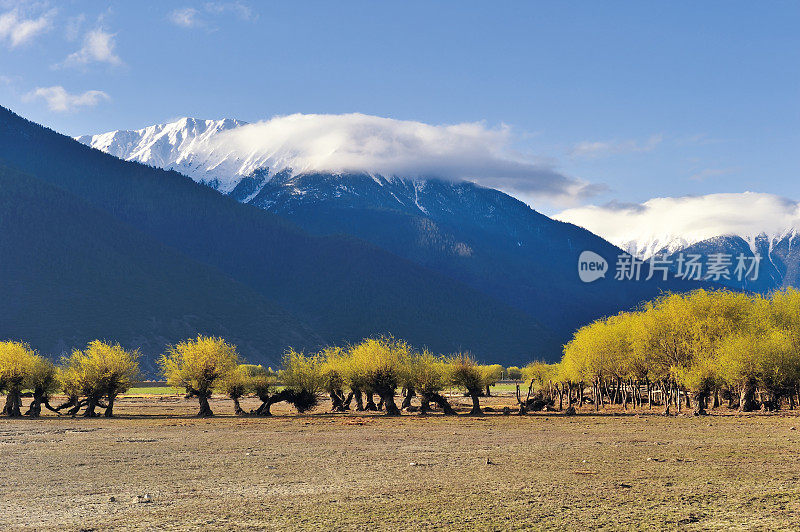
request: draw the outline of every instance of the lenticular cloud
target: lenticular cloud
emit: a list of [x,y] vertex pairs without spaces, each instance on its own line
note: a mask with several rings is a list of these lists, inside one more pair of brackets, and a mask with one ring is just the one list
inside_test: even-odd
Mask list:
[[562,174],[551,168],[513,155],[510,149],[511,131],[509,127],[487,128],[483,123],[466,123],[451,125],[433,125],[412,121],[404,121],[355,113],[338,115],[296,114],[278,117],[220,132],[195,155],[207,160],[215,159],[238,175],[247,175],[258,169],[268,167],[271,172],[289,169],[296,173],[315,172],[356,172],[413,178],[439,178],[453,180],[471,180],[484,185],[521,193],[556,197],[588,195],[593,187]]

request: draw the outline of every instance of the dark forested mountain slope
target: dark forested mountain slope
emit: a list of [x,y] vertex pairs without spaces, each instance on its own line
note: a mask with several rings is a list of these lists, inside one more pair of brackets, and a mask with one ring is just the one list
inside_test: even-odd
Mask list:
[[165,345],[199,333],[225,336],[238,344],[243,355],[254,362],[275,364],[286,347],[311,348],[321,344],[323,340],[308,327],[252,290],[232,280],[213,268],[193,261],[70,194],[32,177],[0,166],[0,292],[3,302],[0,306],[0,338],[24,339],[47,354],[59,354],[98,338],[114,340],[143,351],[143,370],[151,376],[155,371],[155,357]]
[[558,356],[558,343],[549,331],[524,312],[449,277],[375,247],[353,236],[312,236],[278,216],[249,205],[243,205],[177,173],[119,160],[23,119],[5,109],[0,109],[0,162],[72,194],[103,213],[199,263],[211,266],[244,286],[273,301],[310,326],[326,342],[341,342],[381,333],[390,333],[438,351],[470,350],[482,358],[517,363],[535,356],[554,358]]

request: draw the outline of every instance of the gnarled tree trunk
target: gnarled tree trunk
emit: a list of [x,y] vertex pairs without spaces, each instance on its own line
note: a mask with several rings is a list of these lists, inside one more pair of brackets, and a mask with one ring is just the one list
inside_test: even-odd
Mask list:
[[436,403],[442,410],[445,415],[450,416],[457,415],[447,399],[439,393],[435,392],[429,392],[423,396],[430,402]]
[[363,401],[363,394],[361,390],[355,390],[353,391],[356,402],[356,411],[364,411],[365,409]]
[[747,377],[741,385],[740,394],[739,410],[743,412],[749,412],[755,410],[756,406],[754,397],[755,393],[755,383],[753,379]]
[[[108,394],[108,402],[104,413],[104,417],[110,418],[114,416],[113,412],[114,402],[117,394]],[[237,407],[238,405],[238,401],[236,401]]]
[[377,406],[374,401],[374,395],[372,391],[366,393],[367,400],[365,406],[365,410],[368,411],[376,411],[378,410]]
[[409,408],[411,405],[411,398],[417,396],[413,387],[410,387],[406,389],[403,401],[402,402],[400,408],[402,410]]
[[697,416],[708,415],[705,406],[706,400],[708,393],[705,389],[700,391],[692,392],[691,398],[693,405],[693,415]]
[[211,409],[209,404],[209,400],[210,394],[204,393],[200,393],[198,396],[200,407],[197,417],[211,417],[214,415]]
[[21,417],[21,395],[18,390],[9,390],[6,399],[5,405],[2,414],[10,417]]
[[389,416],[397,416],[402,415],[396,404],[394,400],[394,390],[387,390],[378,390],[378,394],[384,406],[386,415]]
[[480,405],[479,397],[480,397],[480,390],[473,390],[469,393],[472,400],[473,405],[469,415],[483,415]]

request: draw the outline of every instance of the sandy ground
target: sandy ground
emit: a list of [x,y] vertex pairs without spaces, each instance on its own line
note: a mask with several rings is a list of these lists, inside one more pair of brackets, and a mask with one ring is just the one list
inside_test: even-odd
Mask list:
[[[398,529],[485,530],[565,528],[768,529],[800,527],[800,419],[794,415],[715,415],[703,418],[581,413],[574,417],[546,413],[520,417],[491,414],[481,418],[403,415],[400,419],[377,415],[327,414],[323,405],[310,415],[297,416],[287,407],[275,406],[273,419],[231,417],[232,403],[222,399],[211,402],[218,418],[192,419],[197,404],[175,395],[121,399],[115,408],[119,419],[76,419],[47,416],[38,420],[0,420],[0,530],[123,530]],[[512,396],[485,400],[496,407],[514,403]]]

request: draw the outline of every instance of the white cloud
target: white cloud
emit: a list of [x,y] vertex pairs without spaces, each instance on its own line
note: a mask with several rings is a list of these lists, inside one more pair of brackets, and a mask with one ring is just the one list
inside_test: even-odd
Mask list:
[[446,179],[465,179],[528,197],[582,197],[596,192],[598,187],[567,176],[550,167],[515,156],[510,148],[512,133],[510,127],[488,128],[483,123],[465,123],[450,125],[431,125],[414,121],[405,121],[355,113],[339,115],[297,114],[283,116],[221,132],[204,151],[193,154],[207,164],[223,165],[229,175],[246,175],[258,168],[268,167],[274,171],[289,168],[296,172],[363,172],[387,176],[416,177],[436,177]]
[[776,238],[792,229],[800,229],[800,203],[777,195],[763,193],[745,192],[741,193],[724,193],[694,196],[653,198],[641,204],[628,204],[612,203],[601,206],[587,206],[565,210],[554,217],[560,220],[573,223],[587,229],[630,252],[645,257],[672,243],[688,245],[719,236],[737,235],[749,240],[761,234]]
[[117,54],[116,56],[115,49],[116,44],[115,39],[116,34],[109,33],[99,28],[97,28],[88,32],[84,37],[83,44],[80,50],[69,55],[61,66],[68,66],[83,65],[93,62],[107,63],[113,65],[119,65],[123,63]]
[[587,141],[578,143],[570,150],[570,154],[574,157],[596,158],[601,157],[626,153],[640,153],[653,151],[663,140],[663,135],[654,135],[643,142],[632,140]]
[[186,8],[176,9],[168,15],[169,20],[174,24],[186,28],[198,27],[204,24],[199,17],[200,13],[197,9],[189,7]]
[[0,42],[6,42],[12,48],[28,43],[39,34],[43,33],[50,29],[56,10],[52,9],[37,17],[33,18],[27,18],[20,14],[18,7],[4,13],[0,14]]
[[258,17],[249,6],[240,2],[207,2],[199,9],[192,7],[186,7],[173,10],[168,15],[168,19],[175,25],[185,28],[193,28],[210,26],[212,18],[230,13],[243,21],[252,21],[257,19]]
[[106,101],[111,98],[105,92],[97,90],[91,90],[78,94],[72,94],[68,92],[61,86],[53,86],[51,87],[39,87],[24,96],[24,100],[29,101],[38,99],[42,99],[46,102],[49,109],[56,112],[70,112],[82,107],[93,107],[102,101]]

